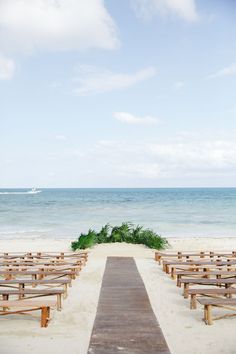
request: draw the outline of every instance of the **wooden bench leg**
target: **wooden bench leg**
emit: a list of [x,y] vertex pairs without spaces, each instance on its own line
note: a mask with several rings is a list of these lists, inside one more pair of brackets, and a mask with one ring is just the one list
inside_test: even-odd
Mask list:
[[[37,275],[35,274],[33,275],[32,276],[32,280],[37,280]],[[32,287],[35,288],[36,286],[36,284],[32,284]]]
[[[225,289],[230,289],[231,288],[231,284],[225,284]],[[230,294],[227,294],[227,296],[228,298],[232,298],[232,294],[228,293]]]
[[197,305],[196,294],[191,294],[190,307],[190,309],[196,309],[197,307]]
[[174,267],[171,267],[171,277],[174,281],[175,277],[174,272]]
[[[9,294],[4,294],[2,295],[3,299],[4,300],[9,300]],[[3,307],[3,311],[6,311],[8,308],[9,307]]]
[[177,278],[177,287],[181,287],[180,281],[181,277],[178,273]]
[[19,290],[21,293],[19,295],[19,299],[20,299],[24,298],[24,294],[23,294],[25,287],[26,286],[22,283],[20,284],[19,285]]
[[207,325],[208,323],[208,316],[207,309],[207,305],[204,305],[204,320]]
[[41,312],[41,327],[47,327],[49,319],[50,319],[50,307],[42,307]]
[[57,309],[59,312],[62,308],[61,294],[57,294]]
[[155,255],[155,261],[159,261],[160,257],[156,252]]
[[188,298],[188,296],[189,284],[188,283],[184,283],[184,293],[183,291],[184,298]]
[[208,325],[212,325],[213,324],[212,317],[212,313],[211,309],[212,311],[212,306],[210,305],[206,305],[207,319],[207,323]]
[[71,280],[75,280],[76,278],[76,274],[70,274],[69,277]]
[[68,295],[67,290],[67,284],[64,284],[63,287],[64,287],[64,291],[63,298],[66,299],[67,297],[67,293]]

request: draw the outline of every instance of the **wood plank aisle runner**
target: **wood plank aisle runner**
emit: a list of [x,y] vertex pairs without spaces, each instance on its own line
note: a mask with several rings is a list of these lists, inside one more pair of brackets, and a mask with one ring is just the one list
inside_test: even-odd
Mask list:
[[110,354],[123,353],[130,354],[159,354],[170,354],[170,352],[160,327],[152,310],[145,286],[139,273],[134,259],[130,257],[108,257],[102,283],[97,312],[91,337],[88,353],[93,354]]

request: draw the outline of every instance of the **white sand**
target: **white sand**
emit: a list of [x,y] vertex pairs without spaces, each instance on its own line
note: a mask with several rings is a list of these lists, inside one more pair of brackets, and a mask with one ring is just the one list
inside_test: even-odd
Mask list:
[[[181,291],[169,277],[162,272],[160,268],[154,260],[154,251],[138,245],[116,244],[108,244],[94,247],[90,252],[88,263],[70,289],[68,297],[63,303],[63,308],[62,312],[54,311],[48,328],[40,328],[39,317],[34,318],[19,316],[8,316],[0,318],[0,354],[7,354],[50,353],[86,354],[94,321],[103,273],[107,256],[130,256],[134,257],[150,298],[151,304],[163,331],[172,354],[184,354],[235,353],[235,336],[236,318],[226,319],[214,322],[214,326],[207,326],[202,322],[203,310],[199,305],[197,310],[189,310],[189,300],[185,300],[181,295]],[[0,251],[25,251],[29,250],[36,251],[67,251],[70,242],[66,240],[35,239],[33,240],[0,240]],[[236,250],[236,238],[218,239],[194,238],[196,239],[170,239],[173,250],[202,250],[206,249],[217,250]]]

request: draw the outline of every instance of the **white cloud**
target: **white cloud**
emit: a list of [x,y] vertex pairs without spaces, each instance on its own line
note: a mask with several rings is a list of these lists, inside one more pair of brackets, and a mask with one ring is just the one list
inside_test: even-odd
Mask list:
[[206,78],[211,79],[218,78],[228,76],[236,75],[236,63],[234,63],[230,65],[229,66],[222,69],[217,72],[216,73],[209,76]]
[[125,112],[114,112],[113,115],[114,118],[120,121],[128,124],[137,125],[152,125],[158,123],[159,121],[158,119],[151,116],[149,116],[139,117],[129,113]]
[[[175,138],[161,138],[161,133],[154,141],[140,139],[136,140],[131,136],[125,140],[114,140],[108,137],[96,142],[85,144],[81,141],[61,147],[58,151],[48,149],[46,154],[37,153],[37,162],[33,174],[29,172],[28,181],[38,175],[36,182],[27,184],[59,186],[108,187],[140,187],[209,186],[234,186],[236,178],[236,132],[222,136],[189,134],[185,133]],[[1,176],[2,184],[9,188],[9,183],[14,186],[15,182],[14,178],[16,169],[18,171],[17,178],[18,184],[27,185],[24,172],[28,166],[35,162],[35,151],[28,151],[29,155],[19,154],[12,159],[8,165],[6,159],[0,160],[0,166],[2,163]],[[45,175],[50,172],[54,172],[57,178],[52,181]],[[42,170],[47,171],[41,176]]]
[[104,69],[100,69],[96,67],[85,65],[78,65],[76,68],[76,73],[73,79],[76,87],[74,88],[73,93],[81,96],[90,94],[99,93],[116,90],[123,89],[134,85],[140,82],[148,79],[155,76],[157,73],[155,68],[149,67],[131,74],[117,73],[112,72]]
[[0,80],[9,80],[13,77],[15,70],[15,64],[13,60],[5,57],[1,55],[0,56]]
[[165,184],[165,177],[173,181],[180,180],[188,184],[188,179],[194,180],[199,178],[210,183],[217,177],[223,176],[225,181],[233,176],[236,176],[236,140],[234,136],[222,138],[224,139],[195,137],[186,135],[178,138],[174,141],[170,142],[155,142],[151,143],[147,142],[110,141],[105,143],[102,141],[97,144],[85,155],[89,157],[90,161],[96,161],[97,165],[102,164],[104,173],[109,173],[113,170],[114,176],[120,176],[124,181],[129,183],[135,175],[136,186],[141,181],[148,185],[149,181],[160,181]]
[[111,17],[107,11],[102,0],[10,0],[8,1],[0,0],[0,49],[3,52],[19,52],[25,54],[43,50],[56,51],[77,50],[89,48],[97,48],[114,49],[118,44],[117,33],[117,29]]
[[157,159],[168,164],[174,168],[180,168],[186,171],[195,171],[201,172],[205,171],[226,169],[232,167],[236,168],[236,143],[233,141],[219,140],[205,141],[199,140],[194,141],[182,140],[184,141],[170,144],[157,144],[149,145],[148,149],[153,155]]
[[146,19],[151,19],[154,15],[159,14],[163,16],[173,15],[179,17],[188,22],[194,22],[198,20],[199,16],[197,12],[195,0],[131,0],[131,3],[135,11],[137,16]]

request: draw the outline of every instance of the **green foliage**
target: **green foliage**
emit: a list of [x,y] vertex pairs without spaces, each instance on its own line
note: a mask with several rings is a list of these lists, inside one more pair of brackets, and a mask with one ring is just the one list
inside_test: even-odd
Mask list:
[[110,238],[110,242],[128,242],[129,239],[131,235],[131,229],[132,225],[133,224],[125,222],[127,223],[122,223],[122,225],[121,226],[117,226],[113,227],[111,233]]
[[154,232],[153,230],[147,229],[146,230],[142,230],[140,233],[140,241],[139,243],[145,244],[147,247],[160,250],[161,249],[166,249],[164,248],[168,247],[168,242],[165,238],[161,237]]
[[142,244],[142,239],[143,227],[139,225],[137,225],[132,231],[132,238],[134,243],[138,244]]
[[77,249],[85,249],[90,247],[94,245],[94,244],[107,243],[123,242],[135,244],[143,244],[150,248],[159,250],[167,248],[169,245],[167,240],[156,233],[152,230],[148,229],[144,229],[142,226],[138,225],[135,228],[132,223],[128,222],[124,222],[121,226],[116,226],[112,227],[108,224],[102,227],[102,228],[98,233],[90,228],[87,234],[82,233],[77,240],[71,243],[71,247],[74,252]]
[[77,241],[72,242],[71,245],[71,246],[74,251],[77,249],[86,249],[94,245],[96,242],[97,235],[95,231],[90,229],[89,228],[88,234],[81,234]]
[[109,237],[110,224],[109,226],[109,224],[105,224],[107,225],[103,226],[99,233],[98,232],[96,236],[97,240],[97,243],[106,243],[110,241],[108,241]]

